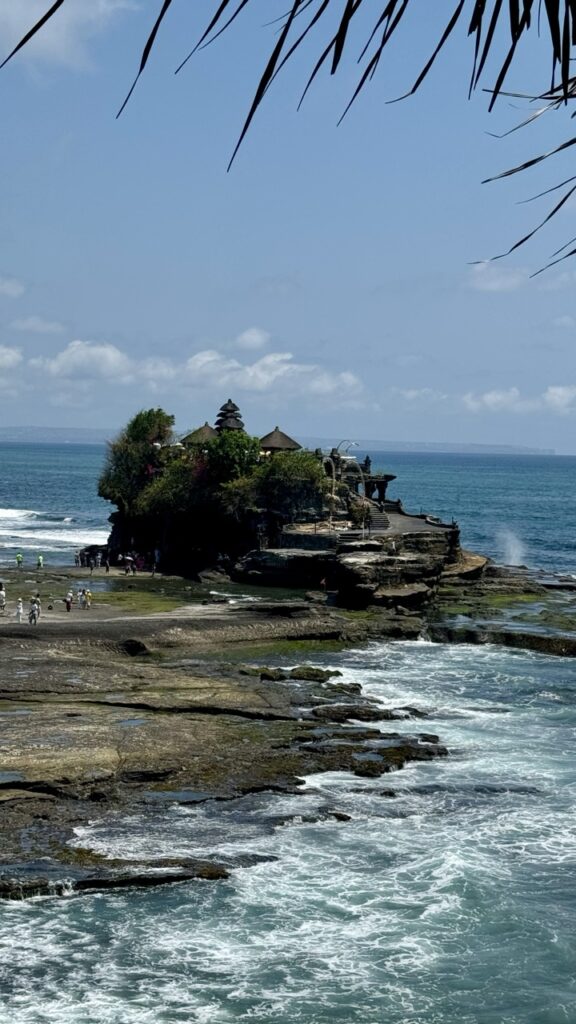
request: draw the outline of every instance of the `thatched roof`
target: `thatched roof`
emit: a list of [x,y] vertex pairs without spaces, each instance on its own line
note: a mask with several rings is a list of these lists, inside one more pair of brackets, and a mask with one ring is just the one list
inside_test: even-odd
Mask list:
[[216,429],[219,434],[224,430],[244,430],[244,424],[241,418],[239,407],[229,398],[227,401],[220,409],[216,419]]
[[262,450],[269,451],[293,451],[300,450],[302,446],[296,441],[290,437],[276,426],[272,431],[260,439],[260,445]]
[[244,424],[238,414],[233,414],[226,417],[218,417],[216,429],[218,433],[227,430],[237,430],[244,431]]
[[239,412],[239,407],[229,398],[226,403],[224,403],[220,409],[220,413],[228,414],[235,413]]
[[181,439],[182,443],[185,445],[200,444],[212,440],[218,436],[216,430],[206,421],[204,425],[191,432]]

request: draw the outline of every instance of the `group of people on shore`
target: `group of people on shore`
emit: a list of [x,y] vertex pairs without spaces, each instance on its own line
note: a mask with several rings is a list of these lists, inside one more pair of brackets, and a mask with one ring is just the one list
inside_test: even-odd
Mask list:
[[[36,625],[41,614],[42,603],[40,593],[36,592],[30,599],[28,609],[28,622],[32,625]],[[20,597],[16,600],[14,613],[17,623],[22,622],[25,613],[24,600]],[[0,614],[5,616],[7,604],[7,597],[4,583],[0,581]]]
[[71,588],[64,599],[66,612],[71,612],[72,606],[76,602],[81,610],[85,610],[90,609],[92,602],[92,594],[89,588],[78,588],[76,596]]
[[98,550],[91,552],[84,550],[80,550],[75,553],[74,559],[76,567],[89,568],[91,575],[95,569],[104,568],[107,574],[110,569],[110,562],[108,550],[102,551]]
[[[24,566],[24,555],[20,552],[18,552],[15,557],[16,565],[17,569],[21,570]],[[36,569],[40,570],[44,568],[44,558],[43,554],[38,553],[36,560]]]
[[[133,551],[129,551],[122,555],[118,555],[118,565],[126,575],[148,570],[154,575],[158,570],[160,559],[160,551],[156,550],[146,556]],[[75,568],[88,568],[91,575],[95,569],[104,568],[107,574],[110,570],[110,555],[108,550],[92,550],[83,549],[75,552],[74,558]],[[25,559],[23,553],[19,551],[15,556],[16,568],[21,571],[24,567]],[[41,571],[44,567],[44,554],[38,553],[36,557],[36,569]]]
[[[14,614],[17,623],[22,623],[27,610],[28,622],[32,625],[36,625],[41,616],[42,602],[40,593],[36,592],[30,598],[28,609],[25,608],[24,600],[21,596],[15,601]],[[62,600],[68,613],[75,603],[82,610],[90,610],[92,603],[92,592],[88,587],[78,588],[76,595],[71,588]],[[0,581],[0,616],[5,616],[7,608],[7,596],[4,582]],[[47,609],[52,610],[53,605],[49,604]]]

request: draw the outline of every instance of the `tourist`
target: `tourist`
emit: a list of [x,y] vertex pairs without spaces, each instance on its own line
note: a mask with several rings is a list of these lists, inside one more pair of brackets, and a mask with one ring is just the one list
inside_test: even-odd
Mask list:
[[18,569],[22,569],[24,559],[22,553],[17,553],[15,557],[16,563],[16,565]]
[[22,620],[23,608],[23,601],[21,597],[17,600],[15,614],[16,620],[19,624]]
[[78,601],[80,609],[84,610],[86,607],[86,590],[83,588],[79,593],[78,597]]
[[2,615],[5,613],[6,603],[6,594],[3,583],[0,583],[0,612]]
[[43,569],[44,561],[43,556],[42,554],[38,554],[37,559],[37,569],[39,570]]
[[80,567],[80,553],[79,551],[75,553],[74,559],[75,565],[76,567]]
[[37,591],[35,597],[32,598],[32,600],[35,604],[37,608],[37,616],[39,619],[41,612],[41,600],[40,593],[38,592]]
[[90,609],[92,600],[92,594],[90,590],[91,589],[86,588],[84,592],[85,600],[85,605],[86,609]]
[[38,607],[36,603],[35,599],[31,599],[29,611],[28,616],[28,620],[30,625],[36,625],[38,618]]
[[105,572],[109,574],[110,568],[110,563],[109,556],[108,552],[105,552],[103,559],[103,563],[105,567]]
[[67,613],[71,611],[73,600],[73,594],[72,590],[69,590],[64,600]]

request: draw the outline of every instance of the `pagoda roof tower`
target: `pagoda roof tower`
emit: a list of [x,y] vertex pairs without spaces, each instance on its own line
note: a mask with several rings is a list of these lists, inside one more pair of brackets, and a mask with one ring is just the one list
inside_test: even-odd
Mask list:
[[244,424],[241,418],[239,407],[229,399],[220,409],[216,419],[216,430],[219,434],[224,430],[244,430]]

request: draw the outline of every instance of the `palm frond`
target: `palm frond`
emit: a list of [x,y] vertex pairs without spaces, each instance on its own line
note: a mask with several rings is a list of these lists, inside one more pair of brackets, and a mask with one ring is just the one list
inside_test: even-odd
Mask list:
[[[489,57],[495,57],[504,39],[505,53],[497,59],[494,82],[489,89],[489,111],[500,97],[507,95],[505,84],[522,42],[530,31],[538,31],[549,45],[545,51],[546,73],[550,75],[549,86],[538,95],[523,98],[540,102],[541,106],[504,134],[509,134],[538,120],[542,114],[559,109],[576,99],[576,79],[571,72],[576,42],[576,0],[456,0],[451,16],[430,46],[430,54],[408,90],[400,98],[414,94],[423,84],[463,18],[467,16],[467,32],[473,43],[469,93],[478,88],[485,78]],[[258,78],[252,101],[230,161],[231,166],[259,108],[276,77],[314,31],[318,36],[318,48],[299,105],[324,67],[334,76],[357,41],[358,31],[366,32],[357,61],[361,69],[358,82],[343,113],[342,118],[374,75],[400,30],[407,24],[407,14],[423,17],[415,0],[287,0],[287,11],[267,24],[280,27],[268,59]],[[210,45],[232,26],[247,9],[255,8],[256,0],[213,0],[213,11],[204,30],[176,70],[180,71],[198,49]],[[117,116],[124,110],[151,56],[162,22],[172,6],[172,0],[158,0],[158,13],[143,45],[138,71]],[[25,34],[0,65],[4,65],[26,46],[63,7],[67,0],[56,0]],[[551,150],[486,180],[491,181],[524,171],[571,147],[576,140],[570,139]],[[442,15],[442,5],[426,0],[426,20],[433,30]],[[530,239],[563,205],[562,200],[539,225],[511,248],[510,252]],[[368,24],[354,32],[360,11],[366,16]],[[413,23],[408,23],[407,32],[414,31]],[[560,187],[555,185],[540,195]]]

